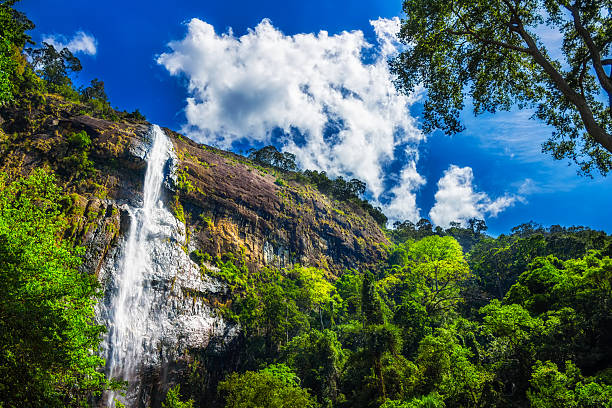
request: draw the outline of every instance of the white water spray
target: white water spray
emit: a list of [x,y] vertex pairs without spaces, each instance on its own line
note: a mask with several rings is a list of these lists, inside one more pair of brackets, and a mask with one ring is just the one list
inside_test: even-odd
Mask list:
[[122,206],[130,215],[130,227],[124,239],[108,256],[100,271],[100,277],[105,284],[105,301],[98,304],[98,319],[109,328],[102,344],[102,353],[107,360],[106,372],[109,379],[129,381],[125,398],[116,393],[107,393],[101,402],[108,407],[113,407],[115,398],[130,407],[148,407],[153,390],[152,380],[158,385],[165,383],[169,363],[184,358],[186,349],[205,349],[212,337],[229,339],[236,334],[237,327],[228,327],[206,302],[191,294],[213,294],[225,291],[224,286],[202,273],[199,266],[189,258],[185,224],[174,216],[160,201],[167,171],[177,163],[170,140],[158,126],[153,125],[148,135],[152,141],[146,157],[147,166],[141,207]]
[[[151,327],[153,320],[148,318],[155,295],[150,285],[155,266],[151,260],[151,243],[159,237],[160,221],[165,218],[162,213],[167,212],[160,201],[166,162],[168,161],[171,144],[164,132],[155,124],[149,134],[153,142],[147,157],[147,167],[144,184],[142,208],[130,209],[131,222],[120,270],[115,281],[117,289],[111,302],[109,335],[107,341],[107,369],[109,378],[131,381],[135,379],[138,367],[143,361],[144,351],[156,347],[159,334],[159,327]],[[107,405],[111,406],[116,395],[108,395]]]

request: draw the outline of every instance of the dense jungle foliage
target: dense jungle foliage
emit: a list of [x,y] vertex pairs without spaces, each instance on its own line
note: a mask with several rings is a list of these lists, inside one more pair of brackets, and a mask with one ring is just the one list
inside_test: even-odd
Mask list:
[[[200,355],[194,364],[191,382],[185,390],[201,406],[208,406],[212,400],[225,407],[291,407],[300,405],[334,407],[486,407],[526,406],[541,407],[607,407],[612,405],[612,285],[612,238],[604,233],[581,227],[542,227],[532,223],[515,227],[512,233],[495,238],[482,233],[486,227],[482,221],[472,220],[466,229],[457,225],[436,233],[426,219],[416,225],[404,222],[388,233],[396,238],[386,263],[376,271],[347,271],[335,280],[316,268],[297,267],[286,270],[264,270],[252,273],[232,256],[217,260],[218,272],[207,271],[225,280],[232,287],[233,301],[222,309],[227,317],[241,323],[243,330],[234,360],[238,373],[211,370],[215,363]],[[287,395],[287,397],[258,400],[255,395]],[[216,391],[213,379],[225,377]]]

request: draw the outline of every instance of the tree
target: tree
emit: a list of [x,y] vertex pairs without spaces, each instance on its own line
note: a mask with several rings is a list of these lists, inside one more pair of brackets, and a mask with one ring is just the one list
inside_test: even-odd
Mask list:
[[90,81],[90,85],[82,90],[81,93],[85,100],[90,101],[94,99],[100,101],[104,103],[108,103],[108,98],[105,89],[104,82],[95,78]]
[[323,270],[312,267],[305,267],[297,266],[286,273],[297,286],[295,292],[296,297],[300,302],[303,309],[308,310],[316,308],[321,330],[325,330],[325,324],[323,318],[323,309],[328,305],[332,305],[332,310],[334,302],[332,297],[335,289],[333,285],[325,278]]
[[327,406],[336,401],[338,394],[338,384],[345,357],[344,352],[335,332],[326,329],[322,332],[315,330],[292,339],[283,349],[283,354],[289,365],[294,368],[301,380],[301,384],[305,387],[312,390],[318,397],[320,402]]
[[473,362],[473,352],[458,342],[458,334],[454,328],[438,328],[433,335],[426,336],[420,343],[418,356],[416,361],[422,374],[423,388],[428,394],[434,391],[440,394],[449,405],[455,407],[476,407],[485,406],[483,396],[487,385],[494,376],[482,366]]
[[254,161],[261,164],[279,169],[283,171],[297,171],[298,167],[295,162],[296,156],[289,152],[279,152],[274,146],[270,145],[257,150],[252,150],[249,154],[249,158]]
[[193,408],[194,400],[182,401],[180,398],[180,385],[177,385],[169,390],[166,396],[164,403],[162,403],[162,408]]
[[540,348],[540,358],[560,363],[570,358],[586,373],[590,375],[598,370],[612,358],[612,350],[609,345],[612,344],[612,314],[610,310],[610,300],[612,296],[612,259],[602,256],[597,251],[593,251],[582,259],[571,259],[563,262],[551,256],[544,258],[537,258],[519,278],[517,283],[511,287],[506,296],[505,301],[519,304],[531,313],[545,320],[547,326],[543,334],[547,337]]
[[585,381],[580,371],[571,361],[567,361],[565,372],[560,372],[556,364],[549,362],[543,363],[538,360],[533,369],[530,382],[531,388],[527,393],[531,406],[535,408],[579,408],[612,407],[612,386],[591,381]]
[[[579,165],[582,173],[589,175],[595,169],[605,176],[612,168],[612,78],[604,69],[612,64],[609,53],[612,40],[609,0],[495,0],[491,1],[459,0],[406,0],[402,6],[406,15],[399,36],[408,47],[391,64],[400,90],[410,92],[423,83],[429,92],[424,109],[424,130],[428,132],[438,127],[450,135],[463,130],[459,117],[467,95],[472,99],[475,114],[508,110],[513,106],[535,108],[534,116],[555,128],[551,138],[543,146],[543,150],[551,153],[555,159],[569,158]],[[563,37],[562,58],[554,59],[537,33],[544,26]]]
[[460,299],[459,288],[458,284],[469,276],[469,267],[463,256],[462,248],[457,241],[451,237],[430,236],[422,239],[413,244],[409,250],[409,261],[406,267],[406,272],[410,280],[415,283],[416,290],[414,298],[425,306],[428,314],[435,315],[441,311],[451,309]]
[[314,408],[318,406],[308,392],[300,387],[296,381],[297,377],[284,366],[261,370],[257,372],[249,371],[242,374],[234,373],[229,375],[226,380],[219,384],[219,392],[225,399],[225,408],[291,408],[295,407]]
[[57,51],[54,46],[44,41],[41,48],[29,49],[29,52],[32,58],[32,66],[36,69],[37,73],[51,85],[57,88],[67,87],[71,87],[72,83],[68,76],[69,71],[76,72],[80,71],[82,67],[78,58],[74,56],[70,50],[66,48]]
[[367,272],[364,276],[361,291],[361,311],[364,327],[371,325],[379,325],[384,323],[384,317],[381,305],[381,300],[376,288],[376,283],[373,275],[371,272]]
[[89,397],[100,393],[106,386],[106,379],[99,370],[104,361],[96,355],[103,327],[94,323],[94,303],[98,292],[96,276],[78,272],[77,267],[80,263],[79,253],[60,238],[66,224],[60,209],[61,190],[56,186],[54,177],[40,169],[27,177],[12,180],[5,174],[0,173],[0,400],[7,406],[50,407],[70,407],[86,405]]
[[34,28],[34,24],[22,13],[14,9],[13,6],[19,0],[0,0],[0,105],[13,99],[15,92],[15,83],[20,71],[25,63],[23,58],[21,52],[26,43],[31,42],[30,38],[25,32]]

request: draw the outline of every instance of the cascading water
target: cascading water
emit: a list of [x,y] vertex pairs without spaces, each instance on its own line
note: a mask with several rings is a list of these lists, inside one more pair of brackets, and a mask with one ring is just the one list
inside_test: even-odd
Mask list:
[[[164,178],[164,169],[169,158],[170,142],[159,126],[154,125],[150,132],[153,142],[147,157],[147,168],[144,183],[142,208],[130,210],[131,222],[120,272],[115,283],[118,288],[111,303],[110,324],[107,342],[107,368],[109,377],[129,381],[135,379],[137,366],[142,362],[144,349],[155,347],[158,332],[156,327],[150,327],[151,320],[149,316],[154,295],[149,284],[155,266],[151,258],[151,242],[160,231],[160,222],[165,218],[164,209],[160,200]],[[111,404],[116,395],[110,394],[107,402]]]
[[150,406],[151,394],[167,392],[167,378],[179,364],[170,364],[187,360],[185,350],[205,349],[213,337],[229,341],[236,333],[237,327],[227,325],[209,306],[204,297],[224,291],[224,286],[202,273],[201,268],[189,258],[185,224],[177,219],[163,204],[162,195],[165,183],[172,177],[172,168],[177,162],[170,140],[158,126],[154,125],[150,129],[142,205],[137,207],[125,204],[120,207],[129,214],[130,226],[122,241],[110,252],[100,270],[99,276],[105,287],[104,301],[98,304],[98,318],[108,329],[102,345],[102,354],[106,359],[106,372],[109,379],[128,381],[125,397],[115,393],[108,393],[101,402],[111,408],[115,397],[129,407]]

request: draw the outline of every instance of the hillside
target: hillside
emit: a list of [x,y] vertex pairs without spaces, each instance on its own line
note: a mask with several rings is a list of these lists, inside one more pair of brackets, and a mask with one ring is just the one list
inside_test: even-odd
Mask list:
[[[282,172],[256,164],[242,156],[198,144],[166,128],[172,140],[178,160],[176,164],[176,182],[168,189],[165,199],[168,205],[176,198],[184,210],[190,236],[198,250],[214,258],[229,253],[242,256],[253,267],[263,266],[290,267],[294,264],[322,267],[335,274],[358,265],[373,266],[384,258],[385,247],[389,242],[379,226],[367,213],[356,206],[325,196],[313,186],[291,181],[280,183],[284,176]],[[106,223],[101,218],[113,213],[112,207],[122,203],[136,204],[141,198],[149,122],[113,122],[81,114],[83,107],[53,95],[47,95],[46,101],[27,110],[5,109],[0,112],[3,142],[0,152],[2,168],[27,173],[31,168],[47,167],[57,172],[67,192],[73,194],[75,214],[87,215],[89,223]],[[78,143],[69,139],[75,134],[84,130],[88,139],[83,153]],[[73,232],[86,245],[89,238],[82,227]],[[109,222],[118,227],[127,221],[115,219]],[[104,237],[103,241],[108,242],[114,237]],[[75,220],[76,224],[83,224],[83,219]]]

